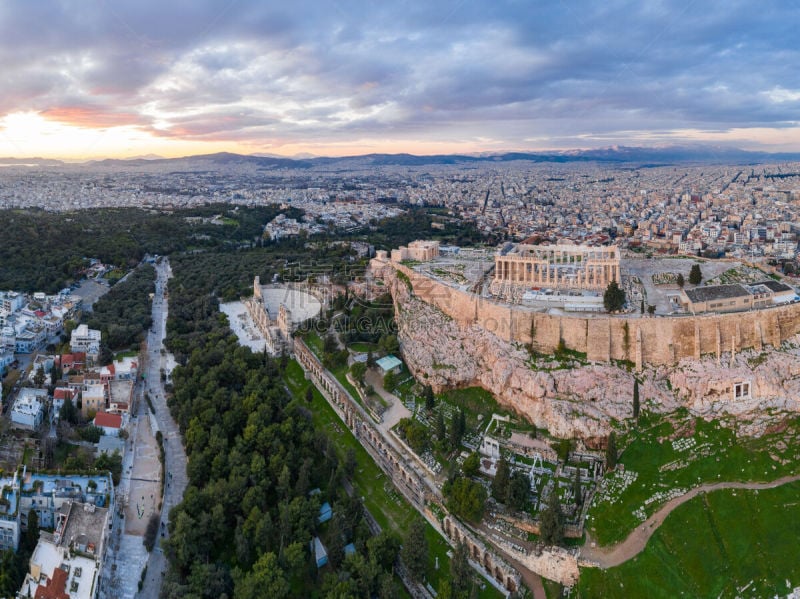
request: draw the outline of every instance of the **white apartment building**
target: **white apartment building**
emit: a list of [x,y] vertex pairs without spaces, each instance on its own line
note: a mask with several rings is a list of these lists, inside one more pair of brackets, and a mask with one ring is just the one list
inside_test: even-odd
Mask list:
[[32,430],[38,429],[43,420],[45,403],[47,396],[47,391],[42,389],[22,388],[19,393],[10,413],[12,423],[17,427]]
[[87,324],[80,324],[77,328],[73,330],[71,334],[70,347],[72,352],[84,352],[88,355],[96,356],[99,354],[101,337],[101,333],[99,330],[89,329]]

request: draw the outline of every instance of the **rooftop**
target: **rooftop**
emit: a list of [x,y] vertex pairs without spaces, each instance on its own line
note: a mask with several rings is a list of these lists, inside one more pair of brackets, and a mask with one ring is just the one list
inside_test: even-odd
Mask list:
[[700,287],[684,291],[693,303],[710,301],[720,299],[725,299],[749,296],[752,294],[746,288],[739,284],[732,284],[728,285],[719,285]]
[[764,281],[760,281],[759,284],[763,285],[768,288],[774,293],[785,292],[794,290],[789,286],[784,283],[770,279]]
[[[88,599],[92,596],[92,592],[97,572],[97,566],[95,560],[79,555],[70,556],[69,551],[54,544],[52,535],[43,532],[30,560],[30,571],[20,591],[20,596],[44,597],[42,598],[68,597],[72,599]],[[64,590],[65,595],[57,593]]]
[[95,416],[94,421],[94,425],[98,427],[116,428],[120,428],[122,424],[122,417],[118,414],[103,412],[98,412]]
[[376,363],[383,371],[387,372],[398,366],[402,365],[402,361],[396,357],[392,355],[388,355],[376,361]]

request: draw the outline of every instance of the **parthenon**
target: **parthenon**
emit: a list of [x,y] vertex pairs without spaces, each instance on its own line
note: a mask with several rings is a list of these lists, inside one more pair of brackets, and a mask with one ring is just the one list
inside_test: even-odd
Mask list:
[[519,244],[506,251],[501,250],[495,257],[495,268],[494,281],[498,283],[509,283],[534,287],[542,287],[603,290],[613,279],[620,283],[620,254],[617,246],[604,246],[598,247],[579,245],[535,245]]

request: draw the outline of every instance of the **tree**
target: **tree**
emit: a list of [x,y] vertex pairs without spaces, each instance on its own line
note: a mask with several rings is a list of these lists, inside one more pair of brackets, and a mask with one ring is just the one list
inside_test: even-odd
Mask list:
[[94,425],[90,425],[80,429],[79,433],[82,439],[91,443],[99,443],[100,438],[103,434],[103,429]]
[[634,419],[638,419],[639,415],[640,408],[639,387],[638,379],[634,379],[633,396],[633,415]]
[[425,406],[428,411],[432,411],[434,407],[435,400],[433,391],[431,385],[424,385],[423,395],[425,400]]
[[565,462],[568,460],[570,452],[573,450],[573,439],[559,439],[555,447],[559,461]]
[[613,431],[608,435],[607,445],[605,453],[606,461],[606,467],[609,471],[615,469],[617,464],[617,456],[616,437]]
[[528,499],[530,488],[530,481],[526,473],[522,471],[515,471],[510,477],[507,494],[507,505],[513,509],[520,511],[524,509]]
[[378,595],[378,599],[399,599],[400,595],[396,584],[392,575],[387,573],[381,576],[379,584]]
[[46,376],[42,365],[39,365],[34,375],[33,380],[35,386],[40,387],[44,384]]
[[437,417],[435,427],[435,432],[439,443],[443,443],[445,439],[446,435],[446,430],[445,426],[444,417],[441,410],[437,413]]
[[357,466],[357,457],[355,449],[349,446],[346,452],[343,466],[345,474],[349,479],[353,475]]
[[148,520],[144,537],[143,542],[148,552],[150,552],[154,548],[158,533],[159,527],[159,518],[157,514],[153,513]]
[[289,596],[291,590],[276,556],[272,551],[264,554],[256,561],[251,572],[244,574],[238,572],[234,573],[235,585],[235,597],[267,597],[271,599],[282,599]]
[[604,306],[607,312],[615,312],[621,310],[625,303],[626,296],[624,290],[620,288],[615,278],[609,284],[603,295]]
[[66,422],[72,424],[77,423],[77,410],[72,402],[71,398],[67,397],[63,402],[60,410],[59,417],[59,421]]
[[411,523],[404,539],[400,555],[405,565],[413,579],[418,582],[423,580],[426,572],[428,560],[428,546],[425,534],[425,522],[420,518],[416,518]]
[[502,503],[506,503],[509,482],[510,478],[510,471],[508,463],[505,459],[501,457],[497,464],[496,473],[492,482],[491,488],[492,496],[498,501]]
[[450,563],[450,576],[452,597],[456,598],[465,597],[469,597],[473,586],[472,575],[472,571],[468,562],[469,552],[467,545],[463,542],[458,542],[455,547]]
[[447,507],[455,514],[469,521],[478,522],[482,517],[487,496],[486,491],[481,484],[464,477],[460,477],[455,479],[452,483],[445,483],[442,490],[447,498]]
[[643,299],[642,298],[640,305],[640,314],[644,314],[645,310],[645,304]]
[[400,541],[394,533],[383,529],[379,534],[367,540],[366,544],[369,556],[372,561],[380,566],[383,570],[388,571],[392,568],[397,558],[400,547]]
[[306,544],[301,542],[295,542],[288,545],[283,552],[283,564],[288,572],[293,576],[303,576],[309,565],[309,558],[306,552]]
[[329,333],[324,337],[323,344],[323,353],[327,354],[332,353],[338,350],[338,345],[335,337],[333,333]]
[[360,383],[363,383],[364,378],[367,368],[366,364],[362,362],[354,362],[350,368],[350,372],[353,378]]
[[32,507],[28,513],[28,520],[27,527],[24,539],[24,547],[29,551],[33,551],[38,542],[39,536],[39,523],[38,514]]
[[428,429],[417,420],[410,418],[404,418],[399,421],[397,426],[398,430],[402,432],[409,446],[418,454],[422,454],[428,446],[429,440],[429,436]]
[[648,314],[652,316],[653,315],[654,315],[656,310],[656,306],[654,305],[648,305],[647,310]]
[[309,385],[306,390],[305,395],[305,399],[307,403],[312,403],[313,399],[313,386]]
[[52,367],[50,372],[51,380],[51,384],[55,386],[63,377],[63,370],[58,366],[54,363],[53,367]]
[[462,419],[459,414],[453,414],[450,424],[450,433],[449,431],[451,449],[458,449],[461,445],[461,441],[463,436]]
[[391,370],[385,373],[383,380],[383,386],[385,390],[390,391],[394,388],[397,382],[397,377]]
[[367,353],[367,357],[366,364],[368,368],[374,368],[376,364],[376,361],[374,356],[371,350]]
[[558,496],[558,485],[555,481],[549,495],[546,508],[542,512],[540,518],[540,537],[543,542],[548,545],[556,545],[560,543],[563,538],[563,514],[559,497]]
[[464,461],[462,465],[462,470],[465,476],[469,477],[473,477],[478,473],[480,465],[480,455],[476,452],[472,452]]
[[103,342],[101,342],[99,351],[98,356],[98,361],[101,366],[105,366],[111,364],[113,361],[113,354],[109,347]]
[[690,270],[689,277],[688,279],[690,284],[695,285],[699,285],[702,280],[702,273],[699,264],[693,264]]
[[380,337],[379,342],[379,348],[388,354],[398,353],[399,349],[399,343],[396,335],[390,334],[385,334]]
[[678,273],[676,281],[678,286],[682,289],[684,287],[685,283],[684,277],[682,273]]

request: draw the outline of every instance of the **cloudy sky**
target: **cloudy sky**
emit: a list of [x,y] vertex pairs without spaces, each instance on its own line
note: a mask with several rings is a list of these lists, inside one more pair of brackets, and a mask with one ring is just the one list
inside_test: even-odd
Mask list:
[[157,154],[170,156],[226,150],[247,153],[342,155],[375,152],[439,153],[709,142],[753,149],[800,150],[800,1],[764,1],[466,0],[292,0],[3,0],[0,4],[0,156],[94,157]]

